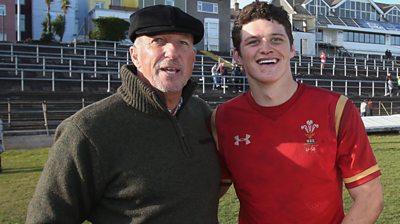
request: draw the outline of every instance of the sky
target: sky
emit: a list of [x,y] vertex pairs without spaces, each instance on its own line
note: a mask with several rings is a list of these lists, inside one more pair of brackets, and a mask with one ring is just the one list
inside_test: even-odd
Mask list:
[[[379,3],[394,4],[400,4],[400,0],[375,0],[375,2]],[[237,0],[239,4],[239,6],[241,9],[244,5],[245,6],[250,3],[254,1],[252,0]],[[230,0],[231,2],[231,6],[233,9],[234,1],[235,0]]]

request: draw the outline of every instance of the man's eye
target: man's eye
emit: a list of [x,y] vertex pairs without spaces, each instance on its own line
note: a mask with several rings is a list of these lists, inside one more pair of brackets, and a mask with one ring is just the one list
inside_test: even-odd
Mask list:
[[260,42],[257,40],[251,40],[247,42],[247,45],[256,45]]
[[271,41],[271,43],[276,44],[282,43],[283,41],[283,39],[281,38],[272,38]]
[[185,46],[189,46],[190,45],[189,42],[185,41],[180,41],[180,44]]
[[161,38],[154,38],[151,43],[154,44],[159,45],[163,45],[167,42],[163,39]]

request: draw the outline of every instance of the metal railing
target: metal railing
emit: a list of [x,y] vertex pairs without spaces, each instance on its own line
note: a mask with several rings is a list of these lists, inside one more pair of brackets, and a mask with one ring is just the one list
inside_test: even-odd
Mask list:
[[[64,101],[62,102],[53,100],[51,101],[41,101],[37,100],[33,101],[9,100],[0,100],[0,117],[2,114],[4,128],[6,134],[25,133],[34,132],[48,135],[54,133],[55,128],[65,119],[80,109],[92,103],[93,102],[85,102],[82,97],[82,101],[75,100],[73,101]],[[400,112],[400,100],[393,101],[391,100],[381,100],[373,103],[376,105],[372,110],[374,115],[391,115]],[[357,105],[361,104],[358,100],[353,102]]]
[[[113,92],[112,87],[119,86],[121,82],[118,71],[96,71],[82,70],[78,71],[72,70],[40,69],[8,69],[0,68],[0,71],[13,72],[17,73],[12,76],[1,76],[0,81],[9,81],[20,87],[19,91],[24,92],[27,86],[31,86],[40,84],[53,92],[57,91],[57,86],[62,86],[69,85],[75,87],[75,91],[78,86],[80,92],[85,92],[85,87],[96,86],[102,86],[108,92]],[[316,78],[300,78],[296,77],[297,81],[324,88],[341,93],[345,95],[360,96],[371,96],[371,97],[388,95],[388,87],[386,81],[368,80],[352,80],[338,79]],[[248,89],[246,77],[240,76],[220,76],[221,86],[226,86],[221,93],[225,94],[230,86],[235,87],[241,85],[244,90]],[[213,83],[211,75],[202,74],[195,74],[191,77],[200,84],[201,88],[203,94],[212,89]],[[29,74],[38,72],[43,73],[43,76],[33,75]],[[232,78],[238,82],[231,82]]]

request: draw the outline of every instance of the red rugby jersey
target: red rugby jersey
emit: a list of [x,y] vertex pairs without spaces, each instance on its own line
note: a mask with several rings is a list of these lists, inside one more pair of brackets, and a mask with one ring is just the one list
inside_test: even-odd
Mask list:
[[344,182],[347,188],[358,186],[379,176],[380,172],[361,119],[357,109],[350,101],[345,102],[337,135],[335,128],[335,111],[340,94],[302,84],[299,84],[299,88],[291,98],[282,105],[271,107],[264,107],[257,105],[249,92],[243,94],[218,107],[215,116],[215,125],[217,133],[219,152],[221,162],[223,182],[233,182],[240,202],[239,223],[340,223],[344,216],[342,197],[342,183]]

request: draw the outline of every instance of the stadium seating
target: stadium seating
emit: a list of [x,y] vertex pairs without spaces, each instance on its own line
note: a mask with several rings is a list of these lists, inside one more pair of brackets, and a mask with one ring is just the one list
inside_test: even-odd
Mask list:
[[[83,107],[115,92],[120,84],[119,70],[122,65],[130,62],[127,46],[81,45],[49,45],[0,43],[0,109],[0,115],[4,121],[6,134],[14,134],[38,132],[43,133],[52,133],[61,121]],[[395,77],[398,73],[399,65],[394,61],[386,61],[379,57],[362,57],[354,58],[332,57],[328,55],[327,62],[322,70],[319,58],[308,56],[297,56],[292,59],[292,71],[295,79],[301,82],[339,92],[348,96],[356,103],[360,102],[363,98],[369,97],[378,102],[376,110],[380,112],[395,113],[400,112],[399,98],[386,98],[387,90],[385,79],[389,71]],[[244,77],[231,77],[231,67],[227,67],[229,75],[221,77],[226,87],[215,90],[212,89],[211,67],[216,63],[216,59],[206,54],[197,54],[192,78],[200,84],[195,94],[204,99],[213,107],[239,94],[235,90],[234,85],[240,85],[244,91],[248,88]],[[232,63],[232,57],[215,52],[227,61]],[[241,84],[230,82],[232,78],[243,79]]]

